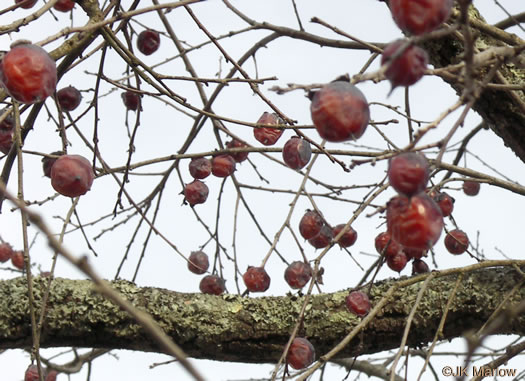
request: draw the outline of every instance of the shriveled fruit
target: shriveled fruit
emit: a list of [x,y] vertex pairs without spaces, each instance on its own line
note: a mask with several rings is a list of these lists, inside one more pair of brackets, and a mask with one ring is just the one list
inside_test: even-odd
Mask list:
[[56,381],[57,376],[58,374],[58,372],[54,370],[50,370],[48,369],[47,368],[46,373],[45,381]]
[[318,249],[324,248],[328,246],[332,242],[333,236],[333,230],[329,225],[325,224],[326,225],[323,225],[319,233],[314,237],[308,240],[309,243],[314,247]]
[[307,367],[312,364],[315,358],[315,350],[313,346],[307,338],[297,337],[291,342],[287,356],[287,361],[290,366],[296,370],[303,369]]
[[249,266],[247,270],[243,275],[243,280],[249,292],[264,292],[269,288],[270,284],[270,278],[269,276],[263,267],[257,267]]
[[204,274],[208,270],[209,266],[209,262],[207,254],[202,251],[195,251],[190,254],[188,261],[188,268],[192,273],[199,274]]
[[207,199],[209,192],[208,186],[199,180],[194,180],[194,181],[186,185],[184,189],[184,193],[186,201],[192,206],[204,203]]
[[[283,130],[278,128],[264,127],[254,128],[253,132],[256,139],[257,140],[264,145],[269,146],[274,145],[281,136],[283,134]],[[277,125],[284,124],[284,122],[276,113],[272,113],[264,112],[257,122],[258,124],[273,125]]]
[[212,174],[217,177],[221,177],[222,178],[230,176],[235,171],[236,165],[235,160],[228,154],[224,154],[222,155],[214,156],[211,161],[212,169]]
[[81,94],[79,90],[72,86],[68,86],[59,90],[56,95],[57,101],[63,111],[72,111],[77,108],[80,103],[82,98]]
[[403,251],[401,251],[396,254],[395,255],[386,257],[386,262],[388,267],[394,271],[399,272],[400,272],[405,268],[408,261],[408,259],[406,255]]
[[[54,163],[56,162],[57,158],[55,158],[46,156],[42,158],[42,164],[44,175],[45,176],[50,178],[51,176],[51,169]],[[51,155],[61,156],[65,153],[62,151],[56,151],[51,153]]]
[[311,266],[307,263],[299,261],[293,261],[287,268],[284,273],[284,277],[289,286],[293,289],[299,289],[305,286],[310,280],[312,276],[312,270]]
[[201,156],[200,158],[193,158],[190,162],[189,167],[189,171],[191,176],[196,179],[203,179],[207,177],[211,174],[212,168],[212,164],[210,160]]
[[136,93],[129,90],[121,94],[122,99],[125,106],[128,110],[136,111],[139,109],[140,105],[140,98],[139,94]]
[[138,36],[137,41],[137,47],[139,51],[145,55],[150,55],[156,51],[157,51],[160,45],[160,37],[159,33],[153,30],[143,30]]
[[199,288],[202,293],[216,295],[220,295],[225,292],[225,282],[222,278],[217,275],[207,275],[202,278],[199,285]]
[[29,104],[40,102],[45,100],[49,95],[53,94],[56,88],[57,78],[57,74],[55,62],[44,49],[39,46],[28,43],[22,42],[13,46],[9,52],[8,51],[0,62],[0,82],[12,98],[19,102]]
[[11,259],[13,252],[12,246],[8,243],[5,242],[0,244],[0,262],[4,263]]
[[356,291],[351,292],[346,296],[345,301],[347,307],[349,311],[359,316],[365,316],[369,312],[371,308],[371,304],[369,298],[367,294],[361,291]]
[[37,0],[15,0],[15,1],[16,4],[20,4],[20,7],[25,9],[29,9],[33,7],[36,4]]
[[381,59],[381,65],[387,64],[388,66],[385,72],[385,76],[391,83],[393,89],[399,86],[411,86],[421,79],[428,65],[428,55],[425,50],[415,45],[411,45],[400,51],[408,41],[405,40],[398,40],[388,45],[384,50]]
[[392,238],[405,247],[415,249],[426,250],[432,247],[439,238],[444,225],[441,212],[437,204],[425,193],[423,192],[410,198],[403,196],[398,196],[394,197],[388,202],[386,215],[388,232],[391,234]]
[[94,172],[90,162],[85,158],[79,155],[61,155],[54,163],[51,168],[51,183],[54,189],[59,193],[65,196],[72,197],[83,195],[89,191],[94,180]]
[[24,381],[37,381],[39,380],[39,376],[38,369],[37,365],[33,364],[31,365],[29,365],[25,372],[24,379]]
[[58,11],[62,12],[66,12],[71,11],[74,7],[75,4],[74,1],[70,0],[58,0],[55,4],[53,8]]
[[326,85],[318,91],[311,93],[310,99],[312,100],[310,108],[312,120],[320,136],[330,142],[340,142],[357,139],[362,136],[369,122],[370,116],[368,103],[362,92],[355,86],[347,82],[340,81],[336,81]]
[[300,233],[304,239],[310,239],[318,235],[320,231],[324,224],[324,220],[318,212],[310,210],[308,210],[303,216],[300,221],[299,225],[299,229]]
[[465,194],[469,196],[475,196],[479,193],[480,189],[480,183],[475,181],[468,180],[463,182],[463,186],[462,187]]
[[414,259],[412,265],[412,273],[415,274],[419,274],[426,273],[430,271],[428,265],[422,260],[418,259]]
[[378,253],[387,257],[395,255],[402,250],[402,248],[397,241],[393,240],[389,232],[382,232],[376,236],[375,241],[375,248]]
[[[232,156],[236,163],[240,163],[246,160],[248,156],[249,152],[237,152],[235,153],[230,153],[231,157]],[[226,147],[230,149],[240,148],[244,148],[248,147],[248,145],[241,142],[239,140],[233,139],[233,140],[226,143]]]
[[13,144],[14,136],[14,128],[9,129],[7,128],[0,128],[0,151],[5,154],[8,154]]
[[458,255],[464,253],[467,249],[469,244],[469,240],[467,235],[464,231],[457,229],[449,231],[445,237],[444,243],[448,251],[452,254]]
[[285,144],[282,151],[283,159],[287,166],[293,169],[301,169],[307,165],[311,157],[312,152],[311,147],[309,142],[301,138],[297,137],[291,137]]
[[[340,238],[339,237],[338,243],[340,247],[349,247],[353,245],[356,241],[357,239],[357,233],[350,225],[348,229]],[[340,224],[336,226],[335,226],[333,230],[333,234],[334,238],[342,231],[345,226],[345,224]]]
[[447,216],[451,215],[452,211],[453,211],[454,205],[455,200],[451,196],[444,192],[437,192],[433,197],[434,201],[438,204],[442,213],[443,217],[447,217]]
[[390,185],[399,193],[409,197],[423,191],[426,187],[429,177],[429,168],[427,160],[422,154],[413,152],[407,152],[396,155],[389,160],[388,176]]
[[24,252],[19,250],[17,251],[13,251],[11,258],[11,262],[13,266],[21,270],[25,269]]
[[447,20],[450,15],[453,3],[453,0],[389,0],[389,5],[392,16],[395,22],[400,29],[406,32],[416,35],[420,35],[434,30]]

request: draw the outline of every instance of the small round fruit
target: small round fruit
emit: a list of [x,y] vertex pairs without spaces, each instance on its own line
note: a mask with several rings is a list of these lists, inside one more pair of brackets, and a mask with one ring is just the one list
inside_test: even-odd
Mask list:
[[194,180],[194,181],[186,185],[184,189],[184,193],[186,201],[193,207],[195,205],[204,203],[207,199],[209,192],[208,186],[199,180]]
[[406,32],[416,35],[420,35],[434,30],[447,20],[450,14],[453,4],[453,0],[389,0],[389,5],[392,16],[395,22],[400,29]]
[[393,240],[389,232],[381,232],[375,239],[375,248],[378,253],[387,257],[395,255],[402,250],[402,248],[397,241]]
[[72,111],[78,107],[80,103],[82,98],[81,94],[79,90],[72,86],[68,86],[59,90],[56,95],[58,104],[63,111]]
[[[283,134],[283,130],[278,128],[261,127],[259,128],[254,128],[253,132],[255,139],[264,145],[269,146],[274,145],[281,136]],[[272,113],[264,112],[257,122],[259,124],[273,125],[277,125],[284,124],[284,122],[276,113]]]
[[388,232],[390,233],[393,239],[405,247],[414,249],[427,250],[433,246],[438,240],[444,225],[441,211],[437,205],[427,194],[422,192],[410,198],[403,196],[398,196],[394,197],[388,202],[386,215]]
[[20,4],[20,7],[25,9],[29,9],[33,7],[36,4],[37,0],[15,0],[15,1],[16,4]]
[[329,226],[326,223],[321,229],[319,233],[314,237],[308,240],[308,241],[311,245],[317,249],[325,248],[325,247],[329,246],[332,241],[333,237],[333,229]]
[[53,8],[58,11],[62,12],[66,12],[71,11],[74,7],[75,4],[74,1],[70,0],[58,0],[55,4]]
[[386,47],[383,52],[381,60],[381,65],[388,65],[385,74],[386,78],[390,81],[393,89],[399,86],[410,86],[416,83],[423,76],[428,64],[428,55],[424,49],[414,45],[410,45],[400,53],[397,52],[407,43],[406,40],[397,40]]
[[312,120],[320,136],[330,142],[340,142],[357,139],[362,136],[369,122],[370,116],[368,103],[362,92],[356,87],[348,82],[336,81],[325,86],[311,95],[311,105],[310,107]]
[[58,374],[58,372],[54,370],[50,370],[48,369],[47,368],[46,373],[45,381],[56,381],[57,376]]
[[[348,230],[339,238],[338,243],[340,247],[349,247],[353,245],[356,241],[357,239],[357,232],[350,226]],[[333,230],[333,234],[334,238],[341,232],[346,225],[347,224],[340,224],[336,226],[335,226]]]
[[[46,156],[42,158],[42,166],[43,168],[44,176],[51,178],[51,169],[54,163],[56,162],[57,158],[54,158]],[[51,153],[51,155],[60,156],[64,155],[64,151],[56,151]]]
[[10,244],[8,243],[4,243],[0,244],[0,262],[4,263],[8,261],[12,257],[13,253],[13,250]]
[[37,365],[33,364],[31,365],[29,365],[25,372],[24,381],[39,381],[39,376],[38,369]]
[[403,251],[401,251],[394,255],[395,256],[390,256],[386,257],[386,262],[388,267],[394,271],[399,272],[400,272],[405,268],[408,261],[408,259],[406,255]]
[[451,196],[444,192],[438,192],[433,198],[434,200],[438,205],[439,206],[443,216],[444,217],[450,216],[453,210],[455,200]]
[[300,221],[299,225],[299,229],[300,233],[304,239],[309,239],[313,238],[318,235],[324,225],[324,221],[320,214],[315,211],[308,210],[303,216]]
[[11,262],[13,266],[21,270],[23,270],[25,267],[24,252],[22,251],[13,251],[11,258]]
[[51,167],[51,183],[54,189],[59,193],[65,196],[72,197],[83,195],[89,191],[94,180],[94,172],[90,162],[85,158],[79,155],[61,155]]
[[307,263],[299,261],[294,261],[289,265],[285,271],[284,277],[289,286],[293,289],[300,289],[306,285],[310,280],[312,276],[312,270],[311,266]]
[[469,196],[475,196],[479,193],[480,189],[480,184],[479,182],[467,180],[463,182],[463,186],[462,187],[465,194]]
[[[235,153],[230,153],[231,157],[232,156],[236,163],[240,163],[246,160],[248,156],[249,152],[237,152]],[[230,149],[241,148],[245,148],[249,146],[235,139],[231,141],[226,143],[226,147]]]
[[445,246],[450,253],[457,255],[464,253],[467,249],[469,244],[469,240],[467,235],[463,230],[455,229],[448,232],[444,240]]
[[426,250],[417,249],[409,248],[403,248],[402,252],[403,251],[409,260],[412,259],[420,259],[424,256],[426,256]]
[[357,315],[362,317],[368,314],[371,308],[371,304],[369,298],[367,294],[361,291],[352,291],[346,296],[345,301],[347,307],[349,311]]
[[14,129],[0,128],[0,151],[5,154],[8,154],[13,144],[14,134]]
[[212,167],[211,171],[214,176],[223,178],[231,175],[235,171],[236,165],[235,161],[230,154],[224,154],[222,155],[214,156],[211,161],[211,165]]
[[144,30],[138,35],[137,42],[137,47],[139,51],[145,55],[150,55],[155,52],[159,48],[160,42],[160,37],[159,33],[153,30]]
[[188,268],[191,272],[199,275],[204,274],[208,270],[209,266],[209,262],[208,257],[204,252],[200,251],[195,251],[190,254],[188,261]]
[[201,156],[200,158],[194,158],[190,161],[189,168],[190,175],[195,179],[203,179],[207,177],[211,174],[212,168],[212,164],[210,160]]
[[125,106],[128,110],[136,111],[139,109],[140,105],[140,98],[139,94],[136,93],[129,90],[121,94],[122,99]]
[[39,46],[27,43],[21,43],[12,47],[10,51],[8,51],[0,62],[0,81],[12,98],[21,103],[30,104],[44,101],[47,97],[55,92],[57,80],[57,74],[55,62],[44,49]]
[[421,153],[406,152],[397,155],[390,159],[389,164],[388,173],[389,183],[397,192],[406,196],[410,197],[424,190],[426,187],[429,177],[429,168],[427,160]]
[[307,339],[300,337],[296,337],[292,342],[289,348],[287,356],[287,361],[289,365],[293,368],[297,370],[303,369],[307,367],[312,364],[315,358],[315,350],[313,346]]
[[216,295],[220,295],[225,292],[225,281],[217,275],[207,275],[202,278],[200,282],[199,288],[202,293]]
[[270,284],[270,278],[269,276],[263,267],[257,267],[249,266],[247,270],[243,275],[243,280],[249,292],[264,292],[269,288]]
[[288,140],[285,144],[282,151],[283,159],[287,166],[293,169],[301,169],[305,167],[310,160],[312,152],[310,143],[302,138],[295,136]]
[[412,274],[419,274],[426,273],[430,271],[428,265],[422,260],[418,259],[414,259],[412,265]]

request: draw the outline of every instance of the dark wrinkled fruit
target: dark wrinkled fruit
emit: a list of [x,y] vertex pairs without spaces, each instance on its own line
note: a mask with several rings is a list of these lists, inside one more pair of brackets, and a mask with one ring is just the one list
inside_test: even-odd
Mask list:
[[207,199],[209,192],[208,186],[199,180],[194,180],[194,181],[186,185],[184,189],[184,193],[186,201],[192,206],[204,203]]
[[127,91],[121,94],[121,95],[123,102],[125,106],[128,110],[136,111],[139,109],[140,105],[140,96],[136,93],[131,91]]
[[67,12],[73,9],[75,4],[72,0],[59,0],[55,3],[54,8],[56,10],[62,12]]
[[443,216],[444,217],[450,216],[453,210],[455,200],[451,196],[444,192],[440,192],[440,193],[435,194],[433,198],[434,200],[438,205],[439,206]]
[[464,231],[457,229],[449,231],[445,237],[444,243],[448,251],[452,254],[458,255],[463,253],[467,250],[469,243],[468,237]]
[[[269,146],[274,145],[283,133],[282,129],[266,127],[262,127],[260,128],[254,128],[253,132],[256,139],[257,140],[264,145]],[[272,113],[264,112],[257,122],[259,124],[273,125],[277,125],[284,124],[284,122],[276,113]]]
[[[239,152],[235,153],[230,153],[230,154],[237,163],[240,163],[246,160],[248,156],[249,152]],[[235,139],[231,141],[227,143],[226,142],[226,147],[230,149],[239,148],[244,148],[249,146]]]
[[381,232],[375,239],[375,248],[378,253],[387,257],[395,255],[402,250],[402,249],[398,242],[392,239],[390,233],[386,232]]
[[408,259],[406,255],[403,251],[401,251],[396,254],[395,255],[386,257],[386,262],[388,267],[394,271],[399,272],[401,272],[405,267],[408,261]]
[[428,265],[422,260],[418,259],[414,259],[412,265],[412,273],[415,274],[419,274],[426,273],[430,271]]
[[19,102],[29,104],[44,101],[47,97],[55,92],[57,80],[57,74],[55,62],[44,49],[39,46],[27,43],[21,43],[12,47],[10,51],[6,54],[0,62],[0,81],[11,97]]
[[79,90],[72,86],[68,86],[58,91],[56,97],[57,97],[57,101],[63,111],[72,111],[77,108],[80,103],[82,98],[81,94]]
[[324,224],[323,218],[315,211],[307,211],[300,221],[299,225],[299,229],[300,233],[304,239],[310,239],[318,235],[320,231]]
[[469,196],[475,196],[479,193],[480,189],[480,183],[478,182],[468,180],[463,182],[463,186],[462,187],[465,194]]
[[83,195],[89,191],[94,180],[94,173],[90,162],[85,158],[79,155],[62,155],[54,162],[51,168],[51,183],[54,189],[59,193],[65,196],[72,197]]
[[328,246],[332,242],[333,236],[333,231],[331,227],[325,224],[326,225],[323,225],[319,233],[314,237],[308,240],[309,243],[314,247],[318,249],[324,248]]
[[[357,232],[350,226],[348,230],[339,238],[338,242],[339,246],[344,247],[349,247],[351,246],[356,242],[357,238]],[[333,230],[333,234],[334,238],[342,231],[346,224],[338,224],[340,225],[335,226]]]
[[[56,162],[57,158],[54,158],[46,156],[42,158],[42,164],[44,175],[45,176],[50,178],[51,176],[51,169],[54,163]],[[61,156],[65,153],[62,151],[56,151],[51,153],[51,155]]]
[[20,4],[20,7],[25,9],[29,9],[33,7],[36,4],[37,0],[15,0],[15,1],[16,4]]
[[212,174],[217,177],[221,177],[222,178],[230,176],[235,171],[236,165],[235,160],[228,154],[222,154],[224,155],[214,156],[211,161],[212,169]]
[[330,142],[340,142],[357,139],[362,136],[369,122],[370,116],[368,103],[362,92],[357,87],[347,82],[337,81],[326,85],[321,89],[313,93],[311,97],[312,102],[310,107],[312,120],[320,136]]
[[139,35],[137,39],[137,47],[139,51],[145,55],[150,55],[156,51],[157,51],[160,45],[160,37],[159,33],[153,30],[143,30]]
[[310,143],[303,139],[298,137],[291,137],[285,144],[282,151],[283,159],[287,166],[293,169],[301,169],[307,165],[311,157],[312,152],[311,148]]
[[13,253],[13,250],[10,244],[8,243],[4,243],[0,244],[0,262],[4,263],[8,261],[12,257]]
[[200,282],[199,288],[202,293],[216,295],[220,295],[225,292],[225,280],[216,275],[207,275],[202,278]]
[[347,307],[349,311],[359,316],[365,316],[369,312],[371,308],[371,304],[369,298],[367,294],[361,291],[352,291],[346,296],[345,301]]
[[0,128],[0,151],[5,154],[8,154],[13,144],[14,136],[14,128],[9,129],[5,128]]
[[25,268],[24,253],[23,251],[13,251],[11,258],[11,262],[13,266],[21,270],[22,270]]
[[307,263],[299,261],[295,261],[290,264],[285,271],[284,278],[291,288],[295,289],[299,289],[305,286],[310,280],[312,276],[312,270],[311,266]]
[[270,278],[269,276],[263,267],[257,267],[249,266],[247,270],[243,275],[243,280],[249,292],[264,292],[269,288],[270,284]]
[[312,364],[315,358],[315,351],[313,346],[306,338],[296,337],[292,342],[289,349],[287,356],[287,361],[290,366],[296,370],[303,369],[307,367]]
[[191,176],[196,179],[203,179],[207,177],[211,174],[212,168],[212,164],[210,160],[201,156],[200,158],[193,158],[190,162],[189,167],[189,171]]
[[421,79],[428,65],[428,55],[425,50],[412,44],[401,52],[400,50],[406,42],[406,40],[397,40],[386,47],[383,52],[381,60],[382,65],[388,65],[385,75],[387,79],[391,82],[392,89],[399,86],[411,86]]
[[188,268],[192,273],[199,274],[204,274],[208,270],[209,266],[209,262],[208,257],[204,252],[200,251],[196,251],[191,253],[188,259]]
[[447,20],[450,15],[453,4],[453,0],[389,0],[389,5],[392,16],[395,22],[400,29],[406,32],[416,35],[420,35],[437,29],[441,24]]
[[429,168],[427,160],[422,154],[411,152],[406,152],[393,157],[389,160],[388,176],[390,185],[399,193],[409,197],[423,191],[426,187],[429,177]]

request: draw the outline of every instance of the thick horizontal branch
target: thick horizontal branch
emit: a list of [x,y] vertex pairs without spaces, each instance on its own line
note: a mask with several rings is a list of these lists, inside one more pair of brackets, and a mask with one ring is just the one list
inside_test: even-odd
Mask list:
[[[201,294],[185,294],[157,288],[140,288],[126,281],[117,281],[112,285],[137,307],[150,313],[168,335],[192,357],[242,362],[276,362],[293,328],[304,298],[294,295],[252,298],[233,295],[213,296]],[[158,347],[135,321],[113,304],[95,292],[91,280],[54,279],[41,340],[41,347],[71,346],[148,351],[159,351]],[[488,268],[465,274],[449,311],[442,339],[450,339],[481,327],[513,288],[524,281],[514,268]],[[388,304],[366,329],[361,341],[354,341],[340,353],[340,357],[377,352],[398,347],[405,326],[405,322],[422,284],[421,280],[398,289]],[[305,316],[304,329],[300,334],[309,337],[320,355],[332,349],[360,320],[345,309],[344,300],[347,290],[335,293],[312,296]],[[24,348],[32,346],[26,279],[17,278],[0,282],[0,349]],[[457,274],[437,277],[431,281],[417,310],[409,337],[409,345],[416,346],[430,342],[433,338],[457,278]],[[499,328],[496,333],[525,335],[525,316],[520,316]],[[372,302],[377,303],[389,288],[397,282],[411,283],[405,278],[388,280],[374,285],[371,290]],[[37,310],[48,279],[36,278],[34,287]],[[505,304],[508,308],[519,303],[525,294],[525,287],[521,287]]]

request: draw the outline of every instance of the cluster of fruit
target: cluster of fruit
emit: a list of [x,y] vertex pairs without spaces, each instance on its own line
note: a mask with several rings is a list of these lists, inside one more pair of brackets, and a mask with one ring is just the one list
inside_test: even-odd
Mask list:
[[[40,380],[38,372],[38,368],[37,365],[33,364],[26,369],[24,380],[25,381],[38,381]],[[57,375],[58,375],[57,371],[50,369],[45,369],[43,370],[44,374],[44,381],[56,381]]]
[[[70,11],[74,8],[75,2],[72,0],[59,0],[54,4],[53,8],[58,11],[62,12],[66,12]],[[29,9],[33,7],[37,2],[39,0],[15,0],[15,4],[19,4],[20,7],[25,9]]]
[[12,246],[8,243],[5,242],[0,244],[0,263],[4,263],[10,260],[13,266],[21,270],[25,268],[24,252],[20,250],[13,250]]

